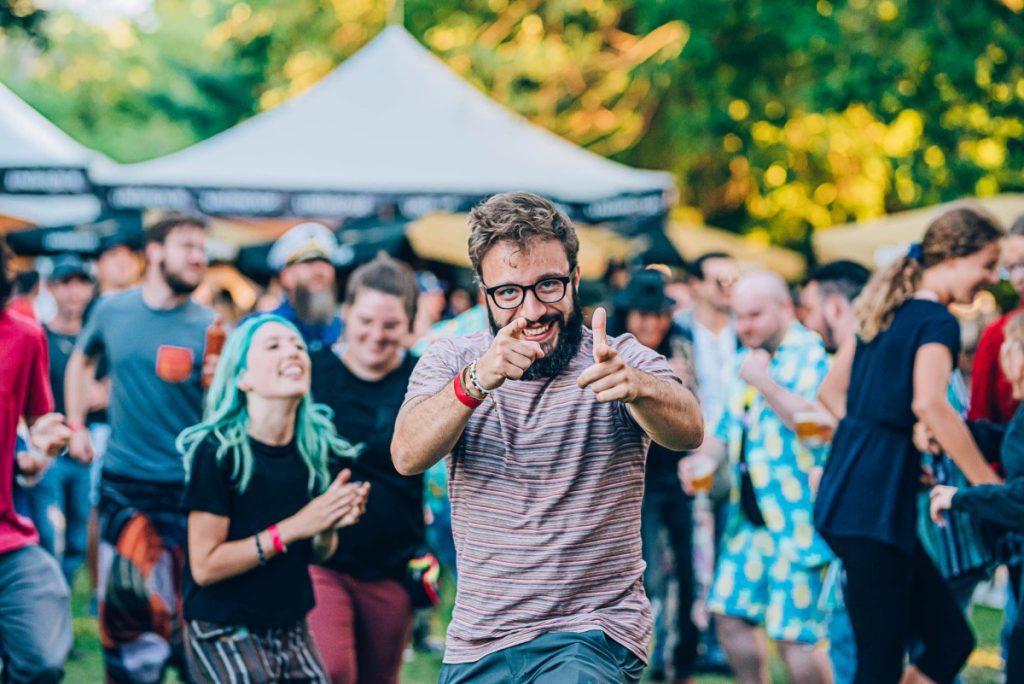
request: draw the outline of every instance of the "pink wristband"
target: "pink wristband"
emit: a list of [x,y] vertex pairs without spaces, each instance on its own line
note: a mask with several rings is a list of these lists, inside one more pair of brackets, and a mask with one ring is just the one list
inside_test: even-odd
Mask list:
[[272,524],[266,529],[271,539],[275,553],[280,554],[287,552],[287,548],[281,538],[279,530],[276,524]]

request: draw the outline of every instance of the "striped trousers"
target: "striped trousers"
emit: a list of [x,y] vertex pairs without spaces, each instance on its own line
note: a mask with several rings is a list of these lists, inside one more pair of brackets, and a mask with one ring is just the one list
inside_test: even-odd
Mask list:
[[292,683],[329,684],[324,667],[305,620],[297,622],[287,627],[259,630],[252,630],[238,625],[222,625],[201,621],[191,620],[186,623],[185,650],[190,679],[197,684],[253,684]]

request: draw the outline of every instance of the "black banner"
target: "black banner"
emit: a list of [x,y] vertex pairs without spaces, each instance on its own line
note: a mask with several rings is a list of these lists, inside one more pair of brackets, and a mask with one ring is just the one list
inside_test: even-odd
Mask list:
[[141,215],[138,211],[101,217],[95,221],[72,225],[42,227],[9,232],[6,237],[7,244],[15,253],[24,256],[52,256],[67,252],[77,253],[84,258],[96,257],[103,251],[115,245],[124,244],[134,250],[142,248],[144,236]]
[[[467,211],[490,195],[467,194],[400,194],[321,191],[286,191],[234,188],[196,188],[138,185],[98,188],[103,200],[112,210],[131,210],[157,208],[199,212],[209,215],[262,217],[361,218],[390,214],[412,219],[434,212],[458,213]],[[669,194],[663,190],[636,194],[626,194],[589,202],[556,202],[573,219],[592,223],[638,219],[664,215],[669,205]]]
[[87,194],[93,191],[91,185],[84,169],[61,167],[27,167],[23,168],[0,168],[0,194],[58,195],[77,194]]

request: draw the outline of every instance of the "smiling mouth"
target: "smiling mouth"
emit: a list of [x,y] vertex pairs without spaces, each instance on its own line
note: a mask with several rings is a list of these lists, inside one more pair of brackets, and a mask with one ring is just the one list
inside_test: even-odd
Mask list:
[[548,338],[552,333],[555,326],[554,322],[549,322],[539,325],[535,325],[524,329],[522,335],[522,339],[533,341],[542,341]]
[[301,379],[303,376],[303,370],[300,366],[292,365],[283,369],[280,373],[281,376],[291,379]]

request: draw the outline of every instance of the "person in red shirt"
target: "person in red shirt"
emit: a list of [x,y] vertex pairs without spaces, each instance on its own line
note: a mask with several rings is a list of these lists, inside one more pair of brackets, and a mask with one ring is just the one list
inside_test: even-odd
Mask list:
[[[973,420],[985,419],[998,424],[1007,424],[1011,419],[1020,403],[1013,398],[1011,385],[1000,367],[1000,349],[1005,339],[1005,327],[1008,320],[1024,310],[1024,306],[1020,306],[992,323],[984,330],[978,344],[972,373],[971,394],[968,419]],[[1000,260],[1002,277],[1009,281],[1024,302],[1024,215],[1014,222],[1003,241]]]
[[[14,682],[59,682],[63,675],[63,664],[71,646],[71,621],[68,588],[56,560],[38,546],[38,534],[30,521],[14,511],[12,491],[16,475],[35,477],[42,473],[49,461],[66,447],[70,434],[60,414],[53,413],[53,398],[49,384],[47,342],[40,324],[7,308],[12,286],[8,273],[6,244],[0,237],[0,648],[3,652],[4,680]],[[17,427],[22,418],[31,426],[30,442],[38,454],[15,454]]]

